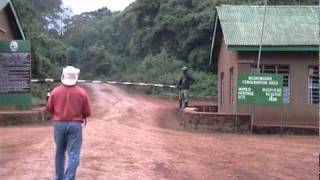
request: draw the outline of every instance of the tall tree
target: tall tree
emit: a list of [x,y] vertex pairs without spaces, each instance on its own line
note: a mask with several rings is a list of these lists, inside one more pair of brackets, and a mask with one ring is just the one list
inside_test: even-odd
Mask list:
[[31,42],[32,54],[32,73],[33,77],[57,77],[59,72],[59,67],[65,64],[66,58],[67,48],[65,44],[62,39],[59,29],[61,29],[61,24],[55,22],[60,21],[61,17],[69,12],[61,8],[62,3],[61,0],[48,0],[44,1],[38,0],[13,0],[14,5],[16,6],[17,12],[21,20],[23,28],[26,32],[28,38]]

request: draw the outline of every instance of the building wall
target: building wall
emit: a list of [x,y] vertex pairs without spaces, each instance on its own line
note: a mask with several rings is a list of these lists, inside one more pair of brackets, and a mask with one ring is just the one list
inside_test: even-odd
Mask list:
[[[219,107],[218,111],[221,112],[235,112],[235,101],[236,87],[233,86],[236,84],[237,66],[237,53],[235,52],[228,51],[228,50],[224,42],[224,38],[222,40],[218,61],[217,87],[218,89],[218,107]],[[230,77],[230,69],[233,68],[234,79]],[[230,96],[233,92],[233,97],[232,95]],[[222,78],[222,74],[223,72],[223,76]],[[223,82],[222,84],[222,80],[223,78]]]
[[212,131],[221,132],[246,133],[250,133],[251,121],[250,114],[229,114],[210,112],[200,112],[188,110],[181,110],[178,115],[181,117],[180,124],[186,128],[189,128],[195,130],[199,129],[200,130]]
[[[295,125],[318,126],[319,113],[319,105],[309,104],[308,101],[308,85],[309,69],[308,69],[310,65],[318,65],[318,54],[316,53],[289,52],[285,53],[275,52],[270,52],[268,53],[262,53],[261,64],[284,65],[289,65],[289,71],[290,69],[289,78],[290,100],[289,104],[285,104],[281,106],[259,105],[255,105],[255,120],[254,124],[272,124],[276,125],[281,123],[281,112],[283,109],[283,123],[287,125]],[[256,61],[257,57],[257,53],[240,53],[238,56],[240,61]],[[239,108],[239,112],[251,113],[253,109],[251,105],[240,105]],[[250,72],[251,66],[250,64],[239,64],[239,73],[244,72]]]
[[[281,125],[281,115],[283,118],[283,124],[289,126],[311,126],[318,127],[319,111],[319,105],[309,104],[308,99],[309,94],[308,89],[309,66],[314,65],[318,65],[318,54],[314,52],[263,52],[261,58],[261,65],[288,65],[290,71],[289,76],[290,102],[287,104],[275,106],[267,105],[254,105],[254,125]],[[251,64],[256,64],[258,54],[257,52],[245,53],[237,53],[228,50],[224,42],[222,40],[218,62],[218,79],[217,83],[218,93],[218,113],[234,113],[238,110],[241,113],[253,113],[253,105],[236,105],[236,82],[238,73],[249,72],[251,71]],[[232,82],[234,86],[230,87],[230,68],[234,67],[234,77]],[[230,97],[230,91],[232,88],[234,92],[232,97]],[[222,79],[222,72],[223,74],[223,83],[221,83]],[[230,100],[234,97],[234,101]]]
[[17,39],[17,33],[15,29],[13,29],[11,24],[9,18],[8,14],[6,12],[6,8],[4,8],[0,13],[0,40],[8,40]]

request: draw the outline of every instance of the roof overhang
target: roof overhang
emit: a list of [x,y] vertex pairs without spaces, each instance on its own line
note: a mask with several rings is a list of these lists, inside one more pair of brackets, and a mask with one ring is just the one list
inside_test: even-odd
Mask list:
[[[211,48],[210,59],[210,66],[215,67],[217,66],[219,57],[220,49],[222,42],[226,45],[229,51],[238,52],[259,52],[260,43],[262,45],[261,51],[266,52],[318,52],[320,42],[318,20],[320,7],[316,6],[268,6],[267,9],[268,16],[264,30],[264,36],[261,32],[264,10],[264,6],[245,6],[224,5],[216,7],[214,29]],[[261,41],[261,36],[263,37]]]
[[[311,49],[308,47],[317,46],[319,43],[319,28],[318,23],[320,6],[248,6],[228,5],[216,6],[217,15],[222,28],[225,44],[235,46],[258,46],[261,44],[264,46],[271,47],[275,46],[275,49],[286,49],[290,50],[291,49],[299,51],[300,45],[304,49]],[[264,14],[266,19],[264,22]]]
[[21,36],[22,40],[26,40],[26,37],[23,30],[17,14],[14,6],[12,2],[10,1],[12,0],[1,0],[0,3],[0,11],[4,10],[8,5],[11,12],[15,21],[15,23],[18,29],[18,31]]
[[[262,46],[261,50],[264,51],[280,51],[284,52],[284,51],[288,52],[299,51],[304,52],[308,51],[308,52],[312,51],[317,52],[319,51],[319,46],[315,45],[303,46],[295,45],[297,46]],[[259,51],[259,46],[245,46],[229,45],[228,48],[229,50],[234,51]]]
[[0,3],[0,11],[2,11],[7,5],[10,1],[11,0],[1,0]]

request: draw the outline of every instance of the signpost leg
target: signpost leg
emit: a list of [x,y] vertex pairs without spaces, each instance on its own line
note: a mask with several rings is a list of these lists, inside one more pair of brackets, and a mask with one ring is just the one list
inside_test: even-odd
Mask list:
[[238,133],[238,106],[236,102],[236,112],[235,125],[235,133]]
[[281,116],[280,129],[280,133],[282,137],[283,134],[283,125],[284,111],[283,105],[282,103],[280,110],[281,108]]
[[255,104],[253,104],[252,107],[251,120],[251,135],[253,132],[253,126],[255,115]]

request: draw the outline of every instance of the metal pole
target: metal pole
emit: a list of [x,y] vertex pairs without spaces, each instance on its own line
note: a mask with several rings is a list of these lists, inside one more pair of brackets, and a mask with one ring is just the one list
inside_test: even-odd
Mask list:
[[281,116],[280,129],[280,134],[282,137],[283,133],[283,126],[284,112],[284,107],[282,102],[281,107]]
[[[256,73],[260,74],[260,68],[261,54],[263,41],[264,31],[266,15],[267,4],[268,0],[264,0],[264,12],[262,26],[260,40],[258,56],[258,60],[257,64]],[[253,131],[253,126],[255,115],[255,105],[254,103],[252,107],[252,111],[251,128],[251,135]]]
[[213,59],[212,55],[215,41],[215,38],[214,38],[216,35],[217,31],[218,17],[217,12],[216,14],[215,21],[213,34],[212,39],[211,47],[210,52],[210,58],[209,67],[212,66],[212,57]]
[[264,13],[262,26],[261,33],[259,48],[258,58],[257,67],[257,73],[260,73],[260,67],[261,53],[263,41],[264,31],[265,24],[267,4],[268,0],[265,0],[264,3]]
[[238,131],[238,86],[236,89],[236,97],[235,101],[236,107],[236,111],[235,126],[235,133],[239,132]]
[[255,104],[253,104],[252,107],[252,111],[251,115],[252,113],[251,122],[251,135],[253,132],[253,126],[255,115]]

